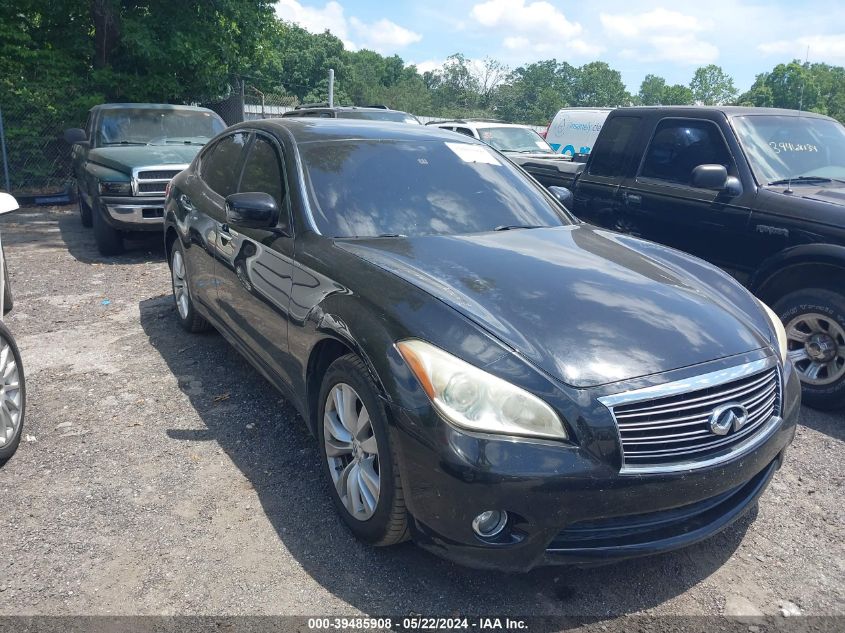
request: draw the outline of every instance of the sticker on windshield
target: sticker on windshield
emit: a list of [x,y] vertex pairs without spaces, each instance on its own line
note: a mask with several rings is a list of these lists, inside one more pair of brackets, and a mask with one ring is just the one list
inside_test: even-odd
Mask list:
[[812,144],[796,144],[789,142],[780,142],[770,141],[769,145],[777,155],[783,152],[817,152],[819,151],[817,146]]
[[486,146],[460,143],[445,142],[445,145],[459,157],[463,161],[469,163],[480,163],[494,165],[501,165],[501,163],[491,151]]

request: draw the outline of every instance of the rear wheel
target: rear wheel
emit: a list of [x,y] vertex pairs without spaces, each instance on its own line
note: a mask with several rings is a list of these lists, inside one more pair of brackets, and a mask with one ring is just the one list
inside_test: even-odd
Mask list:
[[82,196],[81,191],[77,187],[77,198],[79,211],[82,225],[88,228],[92,227],[93,221],[92,212],[91,207],[87,205]]
[[26,394],[24,372],[19,351],[14,339],[4,323],[0,322],[0,467],[7,462],[16,451],[20,441],[24,426]]
[[97,246],[100,253],[105,256],[118,255],[124,251],[123,237],[122,233],[108,224],[102,215],[101,211],[96,208],[92,210],[94,234]]
[[808,406],[825,410],[835,409],[845,406],[845,296],[823,289],[809,288],[788,294],[774,303],[773,309],[783,321],[788,339],[788,353],[802,382],[802,399]]
[[178,239],[173,242],[170,254],[170,264],[173,295],[176,308],[177,318],[181,326],[189,332],[195,333],[209,330],[210,324],[203,317],[196,312],[190,293],[188,281],[188,270],[182,247]]
[[395,454],[389,440],[387,417],[375,386],[360,358],[351,354],[336,360],[329,368],[325,375],[319,397],[318,434],[324,466],[331,486],[332,499],[343,520],[357,538],[369,544],[383,546],[395,544],[408,538],[407,517],[402,486]]

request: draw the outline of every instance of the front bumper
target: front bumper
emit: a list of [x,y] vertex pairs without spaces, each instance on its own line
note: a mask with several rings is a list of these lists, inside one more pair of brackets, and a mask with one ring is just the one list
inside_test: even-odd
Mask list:
[[152,231],[161,230],[163,223],[165,197],[101,197],[100,206],[107,222],[113,227],[121,230],[142,231]]
[[[462,432],[440,420],[433,410],[421,412],[392,407],[406,502],[412,518],[411,529],[415,541],[424,548],[443,557],[471,567],[521,571],[548,564],[592,565],[673,550],[701,541],[722,530],[745,513],[765,489],[794,436],[800,400],[800,383],[790,368],[784,374],[784,406],[781,419],[771,426],[766,439],[749,452],[703,469],[657,474],[620,474],[619,466],[579,446],[538,440],[476,435]],[[477,537],[471,527],[472,519],[485,510],[507,510],[511,518],[505,531],[491,542]]]

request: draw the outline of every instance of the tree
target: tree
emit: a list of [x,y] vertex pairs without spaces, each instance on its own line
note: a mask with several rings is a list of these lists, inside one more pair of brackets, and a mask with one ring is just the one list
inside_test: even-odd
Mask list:
[[692,91],[686,86],[679,84],[675,84],[664,88],[661,105],[692,105],[694,102],[694,97]]
[[579,68],[573,94],[572,105],[580,106],[613,107],[627,105],[631,102],[631,97],[622,81],[620,72],[612,69],[604,62],[591,62]]
[[640,105],[660,105],[664,103],[664,97],[667,86],[664,78],[651,74],[647,74],[642,82],[638,94]]
[[559,109],[570,104],[572,99],[572,91],[577,75],[577,69],[566,62],[561,62],[551,59],[520,67],[513,71],[498,91],[495,100],[496,115],[507,121],[527,123],[538,125],[546,124]]
[[732,77],[725,73],[722,68],[714,64],[697,69],[690,84],[690,88],[695,102],[702,105],[721,105],[731,102],[736,99],[737,93]]

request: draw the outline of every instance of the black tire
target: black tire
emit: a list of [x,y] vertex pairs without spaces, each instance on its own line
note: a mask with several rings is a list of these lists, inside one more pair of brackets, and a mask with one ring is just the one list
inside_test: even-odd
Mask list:
[[[198,314],[191,298],[189,286],[187,281],[189,272],[181,243],[177,238],[173,243],[168,257],[171,273],[172,291],[173,293],[175,310],[177,319],[182,328],[191,333],[196,333],[207,331],[211,326],[205,318]],[[182,261],[184,269],[183,275],[184,293],[184,298],[186,309],[184,315],[180,309],[179,298],[177,295],[177,275],[174,274],[174,258],[177,252]]]
[[13,437],[7,439],[6,443],[0,448],[0,466],[4,465],[12,456],[16,452],[22,436],[24,427],[26,408],[26,390],[24,370],[19,351],[15,341],[13,337],[4,323],[0,322],[0,351],[8,344],[18,370],[19,386],[18,400],[20,407],[20,416],[19,423],[16,429]]
[[[378,390],[361,359],[352,353],[333,361],[323,379],[319,395],[317,426],[321,459],[333,502],[342,519],[357,538],[370,545],[387,546],[399,543],[409,538],[407,513],[396,454],[390,442],[387,414],[378,395]],[[365,520],[356,519],[345,506],[336,489],[332,475],[332,468],[326,451],[324,421],[327,398],[332,389],[340,383],[345,383],[355,390],[369,414],[370,422],[378,448],[379,496],[372,516]]]
[[93,224],[93,216],[91,207],[87,205],[82,196],[81,191],[77,187],[77,198],[81,222],[84,227],[91,228]]
[[14,304],[14,300],[11,288],[11,284],[4,247],[0,246],[2,250],[3,269],[2,272],[4,282],[3,295],[3,313],[4,315],[10,312],[13,308]]
[[[840,331],[832,330],[834,341],[837,345],[837,356],[845,354],[845,336],[840,335],[845,332],[845,296],[828,290],[819,288],[807,288],[788,294],[774,302],[773,310],[779,316],[786,327],[802,315],[816,314],[825,317],[830,325],[838,325]],[[841,377],[827,384],[810,384],[802,377],[802,402],[810,407],[822,410],[833,410],[845,407],[845,373]],[[794,340],[790,340],[790,350],[801,349],[801,344]],[[795,363],[800,377],[802,368],[808,361],[799,362]]]
[[92,210],[94,234],[96,243],[99,251],[102,255],[107,256],[119,255],[124,252],[123,236],[121,232],[109,225],[104,218],[100,209],[96,208]]

